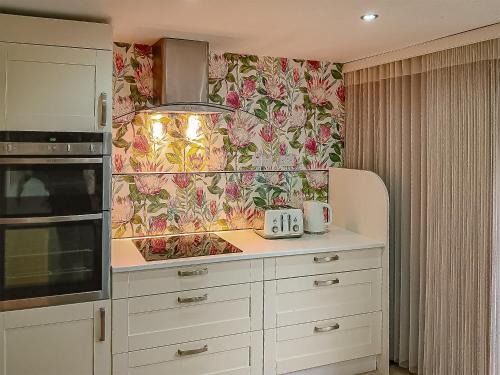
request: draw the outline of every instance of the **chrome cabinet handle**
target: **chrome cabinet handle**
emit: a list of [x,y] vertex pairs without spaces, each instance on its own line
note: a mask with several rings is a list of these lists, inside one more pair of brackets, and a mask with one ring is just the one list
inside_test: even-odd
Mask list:
[[106,312],[105,308],[101,308],[99,309],[100,323],[100,333],[99,340],[100,342],[104,342],[106,339]]
[[204,275],[208,274],[208,268],[204,267],[206,268],[202,268],[193,270],[179,270],[178,272],[178,276],[183,277],[195,276]]
[[341,326],[337,323],[335,324],[330,326],[322,327],[315,326],[314,328],[314,332],[317,333],[321,333],[328,332],[339,329],[340,327]]
[[178,349],[177,354],[180,356],[185,356],[198,354],[209,351],[208,350],[208,345],[204,345],[203,347],[196,349],[184,350]]
[[330,286],[335,284],[339,284],[339,280],[337,277],[336,279],[328,280],[315,280],[314,282],[314,286],[320,287],[325,286]]
[[205,294],[201,296],[189,297],[178,297],[178,303],[192,303],[206,301],[208,298],[208,294]]
[[107,93],[102,92],[100,96],[101,106],[101,116],[99,125],[104,128],[107,124],[107,109],[108,105],[107,100]]
[[337,255],[333,255],[335,256],[318,257],[314,257],[314,262],[317,263],[326,263],[335,261],[339,260],[339,256]]

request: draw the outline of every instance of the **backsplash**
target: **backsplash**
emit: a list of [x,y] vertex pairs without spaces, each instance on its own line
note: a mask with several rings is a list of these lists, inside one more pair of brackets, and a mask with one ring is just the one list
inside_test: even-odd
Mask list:
[[342,160],[344,113],[344,91],[340,65],[331,63],[229,54],[210,56],[210,101],[232,107],[236,110],[234,114],[197,116],[198,126],[194,135],[188,124],[188,115],[169,114],[152,126],[151,117],[143,114],[125,114],[152,104],[152,59],[150,46],[116,43],[114,52],[113,109],[113,238],[137,236],[248,228],[263,217],[257,207],[267,204],[290,204],[299,208],[305,199],[328,200],[328,167],[340,165]]

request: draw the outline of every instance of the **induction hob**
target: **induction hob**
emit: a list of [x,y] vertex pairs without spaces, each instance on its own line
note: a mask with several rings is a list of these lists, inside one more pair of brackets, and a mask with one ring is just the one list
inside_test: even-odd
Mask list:
[[215,234],[209,233],[202,233],[200,234],[179,235],[173,236],[157,237],[145,238],[133,240],[134,244],[147,262],[184,258],[234,253],[239,253],[243,251]]

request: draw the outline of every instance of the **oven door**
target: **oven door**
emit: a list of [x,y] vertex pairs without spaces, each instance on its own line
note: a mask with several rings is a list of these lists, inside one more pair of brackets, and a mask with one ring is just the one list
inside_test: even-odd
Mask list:
[[0,158],[0,217],[22,217],[82,215],[99,213],[110,208],[110,197],[111,165],[109,156],[91,158],[49,158],[27,157]]
[[0,218],[0,310],[7,310],[39,306],[88,301],[107,298],[109,294],[110,241],[109,234],[109,211],[100,214],[42,217]]

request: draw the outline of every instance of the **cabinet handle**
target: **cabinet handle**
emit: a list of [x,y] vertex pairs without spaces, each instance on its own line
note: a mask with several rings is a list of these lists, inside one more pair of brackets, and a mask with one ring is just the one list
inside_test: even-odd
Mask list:
[[107,124],[107,112],[108,106],[107,97],[107,93],[102,92],[100,96],[101,106],[101,114],[100,123],[99,123],[101,127],[105,127]]
[[183,277],[195,276],[204,275],[208,274],[208,268],[204,267],[206,268],[202,268],[193,270],[179,270],[178,272],[178,276]]
[[315,326],[314,328],[314,332],[317,333],[321,333],[328,332],[339,329],[340,327],[341,326],[337,323],[335,324],[330,326],[322,327]]
[[190,303],[206,301],[208,299],[208,295],[206,294],[205,294],[201,296],[189,297],[178,297],[178,303]]
[[101,308],[99,309],[100,323],[100,333],[99,340],[100,342],[104,342],[106,339],[106,312],[105,308]]
[[314,282],[314,286],[320,287],[325,286],[330,286],[335,284],[339,284],[339,280],[337,277],[336,279],[328,280],[315,280]]
[[314,257],[314,262],[317,263],[326,263],[335,261],[339,260],[339,256],[337,255],[333,255],[335,256],[318,257]]
[[208,345],[204,345],[203,347],[196,349],[184,350],[178,349],[177,354],[180,356],[185,356],[198,354],[209,351],[208,350]]

